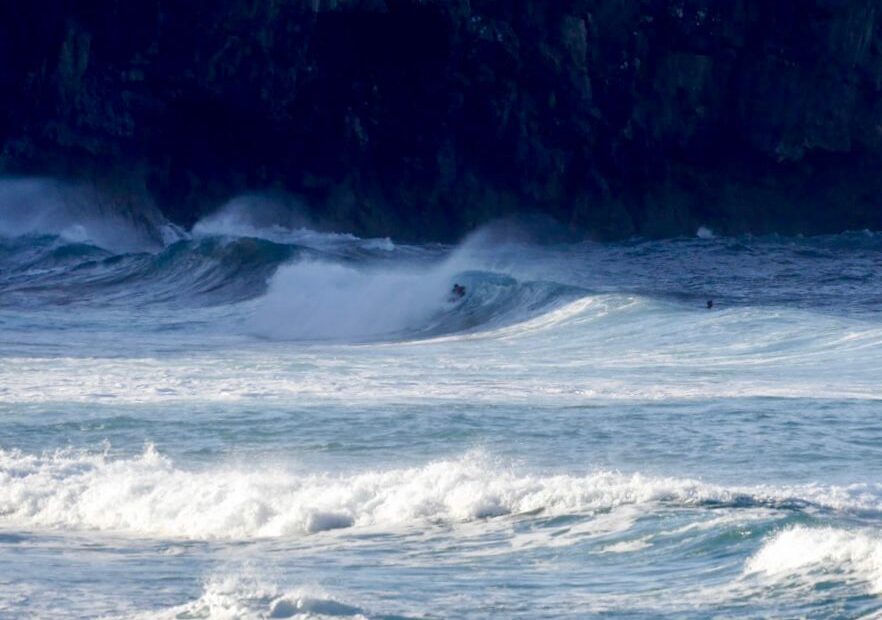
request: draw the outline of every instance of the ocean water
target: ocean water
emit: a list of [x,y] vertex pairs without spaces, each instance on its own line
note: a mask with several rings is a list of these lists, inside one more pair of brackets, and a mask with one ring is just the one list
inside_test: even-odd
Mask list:
[[[615,243],[542,244],[488,230],[454,246],[420,246],[214,217],[186,233],[171,228],[148,236],[128,221],[22,219],[21,208],[0,233],[0,618],[535,618],[882,617],[882,235],[862,232],[815,238],[696,238]],[[454,282],[467,287],[464,299],[449,297]]]

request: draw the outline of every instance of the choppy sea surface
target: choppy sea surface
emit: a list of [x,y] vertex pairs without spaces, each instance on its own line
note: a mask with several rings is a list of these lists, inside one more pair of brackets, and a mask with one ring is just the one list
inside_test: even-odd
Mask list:
[[[458,246],[414,246],[278,226],[260,228],[218,217],[145,246],[123,228],[19,226],[0,235],[0,618],[531,618],[882,617],[882,235],[862,232],[815,238],[710,238],[544,245],[479,233]],[[454,282],[466,286],[464,298],[450,296]]]

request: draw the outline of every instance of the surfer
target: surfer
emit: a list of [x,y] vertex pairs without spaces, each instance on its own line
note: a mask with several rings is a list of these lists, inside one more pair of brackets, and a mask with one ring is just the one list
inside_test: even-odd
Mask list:
[[708,310],[712,309],[714,305],[714,303],[712,299],[708,299],[706,303],[706,306]]
[[451,299],[455,300],[456,299],[460,299],[464,297],[466,292],[466,288],[458,283],[454,283],[451,293]]

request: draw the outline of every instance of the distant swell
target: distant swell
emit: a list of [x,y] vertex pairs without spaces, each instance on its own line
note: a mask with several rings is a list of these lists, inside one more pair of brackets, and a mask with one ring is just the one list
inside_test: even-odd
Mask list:
[[479,454],[428,463],[420,467],[371,471],[341,475],[302,473],[278,467],[217,467],[205,470],[183,470],[149,446],[141,456],[118,460],[99,453],[58,452],[39,456],[0,450],[0,525],[22,528],[44,528],[106,530],[148,537],[204,539],[242,539],[307,535],[328,530],[364,527],[399,528],[434,522],[461,522],[523,514],[562,515],[591,515],[625,505],[665,504],[674,507],[699,509],[726,506],[737,509],[757,506],[785,510],[881,510],[882,495],[877,487],[726,488],[687,479],[651,477],[602,471],[579,475],[537,475],[515,471]]

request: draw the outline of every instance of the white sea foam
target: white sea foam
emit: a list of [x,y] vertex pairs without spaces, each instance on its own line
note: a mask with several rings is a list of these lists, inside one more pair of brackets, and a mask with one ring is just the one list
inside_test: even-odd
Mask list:
[[[5,403],[88,402],[225,402],[254,400],[308,404],[339,402],[344,404],[459,400],[469,402],[568,404],[603,401],[687,400],[762,397],[879,400],[878,378],[882,360],[882,330],[876,324],[797,311],[782,316],[774,310],[735,309],[717,313],[692,313],[633,295],[591,295],[518,321],[518,309],[506,317],[510,322],[457,332],[441,339],[386,343],[380,346],[348,346],[342,334],[376,333],[420,323],[434,310],[431,296],[448,289],[423,272],[362,270],[324,263],[300,263],[280,272],[276,292],[239,308],[242,320],[205,308],[187,315],[213,327],[210,333],[80,331],[81,317],[54,311],[39,318],[59,328],[71,323],[62,358],[44,355],[58,344],[58,330],[29,331],[26,345],[11,339],[0,343],[0,397]],[[342,338],[343,342],[273,348],[249,336],[235,336],[253,311],[249,330],[273,338]],[[10,329],[30,329],[35,313],[2,313]],[[134,324],[133,318],[93,310],[87,318],[105,324]],[[389,292],[405,282],[415,290]],[[474,381],[477,362],[482,381]],[[453,316],[459,309],[441,310]],[[278,363],[283,349],[286,362]]]
[[604,554],[614,554],[635,553],[651,547],[652,543],[647,540],[647,538],[640,538],[638,539],[630,540],[612,544],[605,546],[597,553]]
[[[832,507],[864,508],[868,498],[816,487],[781,489],[761,487],[738,489],[715,486],[688,479],[650,477],[602,471],[579,475],[539,475],[518,472],[477,453],[457,459],[437,461],[418,467],[335,475],[299,472],[283,467],[216,467],[202,471],[177,468],[173,462],[149,445],[140,457],[114,460],[103,453],[58,452],[34,456],[14,451],[0,451],[0,523],[17,527],[108,530],[149,537],[205,539],[219,538],[240,539],[302,535],[354,527],[400,528],[428,522],[464,522],[539,511],[542,515],[590,514],[623,506],[664,502],[679,506],[696,506],[706,502],[730,502],[748,497],[754,503],[787,501],[796,494],[815,502],[827,499]],[[878,488],[873,502],[880,504]]]
[[865,582],[869,593],[882,594],[882,541],[877,532],[853,531],[830,527],[813,528],[802,526],[796,526],[776,533],[765,542],[763,546],[746,564],[744,572],[759,574],[776,581],[793,580],[813,582],[826,579],[857,580]]
[[180,618],[198,618],[208,620],[239,620],[265,618],[290,618],[300,620],[331,618],[350,618],[354,620],[364,619],[365,615],[359,608],[337,601],[322,588],[315,586],[284,589],[273,583],[268,583],[262,580],[237,576],[213,577],[205,582],[201,596],[195,600],[169,608],[133,615],[139,620],[174,620]]

